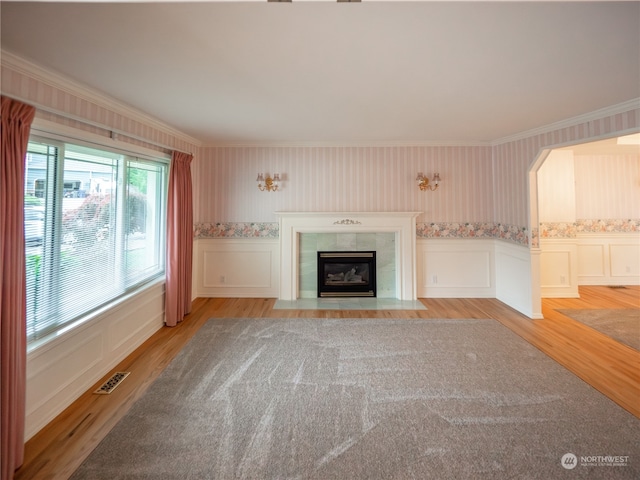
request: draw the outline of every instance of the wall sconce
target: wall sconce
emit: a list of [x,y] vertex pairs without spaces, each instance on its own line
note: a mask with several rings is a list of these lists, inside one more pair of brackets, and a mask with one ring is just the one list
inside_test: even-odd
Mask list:
[[435,173],[432,180],[432,184],[430,184],[430,180],[420,172],[417,176],[416,179],[419,188],[423,191],[428,189],[433,191],[438,188],[440,181],[439,173]]
[[280,177],[278,173],[275,173],[272,177],[266,174],[266,179],[263,173],[259,173],[256,180],[258,184],[258,188],[262,191],[277,191],[279,187]]

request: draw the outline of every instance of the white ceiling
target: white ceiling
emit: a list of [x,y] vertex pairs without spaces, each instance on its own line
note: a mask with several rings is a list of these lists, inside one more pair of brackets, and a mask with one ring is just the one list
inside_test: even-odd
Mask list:
[[254,2],[140,3],[67,3],[1,2],[1,48],[120,100],[207,144],[343,144],[486,143],[640,97],[640,2],[372,2],[354,3],[314,2],[270,3]]

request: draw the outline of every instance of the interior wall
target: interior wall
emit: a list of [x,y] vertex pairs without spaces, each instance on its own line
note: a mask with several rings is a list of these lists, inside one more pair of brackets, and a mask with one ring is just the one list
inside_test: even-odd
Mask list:
[[[521,261],[510,255],[496,255],[496,298],[526,314],[532,318],[542,318],[541,300],[543,293],[542,282],[543,260],[540,249],[540,235],[537,212],[538,202],[538,190],[534,179],[543,159],[551,149],[555,147],[579,143],[629,132],[640,128],[640,110],[636,101],[614,109],[603,109],[599,114],[593,113],[581,120],[577,119],[559,124],[554,128],[549,126],[524,138],[506,139],[500,142],[494,147],[493,158],[495,198],[494,222],[526,225],[529,249],[527,262]],[[564,278],[575,278],[575,272],[569,272]],[[521,299],[517,292],[527,292]]]
[[576,218],[589,220],[600,219],[640,219],[640,154],[634,155],[575,155],[575,178]]
[[[157,282],[96,313],[83,324],[56,335],[54,339],[41,345],[30,344],[27,355],[27,388],[25,436],[27,440],[111,370],[121,360],[127,356],[164,324],[164,279]],[[118,138],[122,142],[163,150],[151,144],[161,145],[196,154],[200,148],[187,137],[114,101],[88,91],[77,91],[72,84],[67,85],[61,78],[27,63],[22,64],[16,59],[3,56],[0,83],[3,94],[36,106],[36,118],[47,120],[64,127],[72,127],[80,137],[86,132],[104,137],[104,143],[109,144],[112,130],[132,135]]]
[[537,193],[528,191],[529,172],[543,150],[554,147],[580,143],[629,131],[640,127],[640,109],[636,104],[625,111],[616,113],[602,112],[601,118],[591,118],[568,125],[558,125],[555,129],[547,127],[539,134],[533,133],[528,137],[501,141],[493,149],[494,187],[494,222],[516,225],[526,225],[533,236],[532,245],[537,245],[537,225],[532,225],[528,214],[529,204],[537,204]]
[[[219,147],[203,148],[199,157],[193,166],[194,190],[194,222],[277,222],[275,211],[421,211],[418,222],[490,222],[494,206],[491,163],[491,146],[462,147],[399,147]],[[279,192],[259,192],[255,180],[258,172],[280,173],[283,180]],[[443,181],[437,191],[420,191],[415,182],[418,171],[430,176],[437,172]]]
[[562,150],[553,150],[538,171],[539,213],[539,219],[541,223],[550,222],[575,222],[576,218],[575,170],[574,157],[572,151]]
[[[2,93],[36,106],[40,117],[108,137],[112,130],[127,133],[140,140],[120,139],[147,146],[151,143],[193,153],[194,222],[243,221],[275,222],[274,210],[394,210],[423,211],[419,222],[497,222],[522,228],[528,225],[526,192],[529,167],[543,147],[579,141],[640,127],[640,112],[638,108],[522,139],[503,142],[494,147],[257,147],[201,148],[198,142],[113,100],[87,90],[79,91],[60,76],[4,56],[0,76]],[[35,392],[44,391],[52,385],[66,386],[70,378],[79,379],[71,389],[56,390],[57,401],[29,407],[27,426],[29,435],[69,404],[110,368],[107,363],[98,365],[86,362],[91,352],[79,356],[75,339],[59,338],[59,352],[41,351],[28,355],[28,390]],[[152,318],[151,325],[133,328],[116,309],[105,311],[101,321],[87,326],[81,332],[88,337],[107,336],[118,351],[106,350],[105,362],[113,362],[130,352],[162,324],[163,308],[160,283],[154,291],[155,309],[150,316],[144,295],[131,298],[125,308],[126,314],[135,316],[139,309],[147,309],[138,319]],[[526,314],[537,311],[530,301],[531,273],[526,247],[497,242],[496,263],[496,297]],[[283,173],[283,190],[277,193],[259,192],[254,182],[257,172]],[[429,175],[439,171],[443,186],[435,192],[420,192],[413,181],[419,170]],[[40,375],[44,365],[56,374]]]
[[572,149],[553,149],[537,172],[539,219],[541,226],[541,238],[573,238],[576,234],[603,233],[626,233],[637,231],[637,224],[640,219],[640,148],[638,154],[584,154],[575,155]]
[[0,83],[3,94],[30,104],[36,107],[36,117],[51,121],[85,131],[110,137],[112,131],[125,133],[119,140],[153,149],[156,144],[197,155],[199,147],[198,143],[180,132],[117,101],[87,89],[81,90],[66,79],[31,63],[26,62],[12,55],[3,55],[0,73]]
[[[538,171],[539,212],[541,227],[541,293],[543,297],[579,298],[579,285],[619,285],[638,284],[640,280],[640,262],[639,257],[640,231],[638,227],[640,220],[640,154],[574,154],[574,149],[557,149],[552,151]],[[587,151],[585,146],[578,151]]]

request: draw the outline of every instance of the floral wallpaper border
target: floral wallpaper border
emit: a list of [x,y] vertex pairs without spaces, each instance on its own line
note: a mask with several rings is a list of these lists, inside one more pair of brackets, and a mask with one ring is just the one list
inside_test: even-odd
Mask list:
[[[418,238],[446,238],[451,239],[460,238],[499,239],[523,245],[528,245],[528,237],[526,228],[509,225],[495,224],[490,222],[458,223],[417,223],[416,234]],[[279,224],[264,222],[247,223],[218,222],[214,223],[198,223],[194,225],[194,239],[221,238],[268,238],[275,239],[279,238]]]
[[275,239],[279,238],[279,224],[266,222],[236,223],[228,222],[224,223],[219,222],[215,223],[197,223],[194,227],[194,239],[215,238],[270,238]]
[[640,219],[593,219],[589,220],[581,219],[576,221],[577,233],[625,233],[640,232]]
[[546,223],[540,223],[540,238],[575,238],[576,236],[577,228],[575,223],[550,222]]
[[456,223],[421,223],[417,224],[417,238],[465,238],[498,239],[512,242],[523,245],[528,245],[528,236],[526,228],[510,225],[497,224],[490,222]]
[[[498,239],[526,246],[530,243],[527,228],[511,225],[496,224],[491,222],[470,222],[466,223],[448,222],[441,223],[417,223],[416,234],[418,238],[464,239],[468,238],[489,239]],[[539,240],[549,238],[574,238],[579,234],[626,233],[640,233],[640,219],[580,219],[574,222],[541,223],[539,229],[532,229],[531,244],[536,248],[539,244]],[[279,224],[267,222],[247,222],[243,223],[227,222],[218,222],[214,223],[197,223],[194,227],[194,239],[217,238],[266,238],[275,239],[279,238]]]
[[575,222],[545,223],[540,223],[540,238],[574,238],[579,234],[625,233],[640,233],[640,219],[579,219]]

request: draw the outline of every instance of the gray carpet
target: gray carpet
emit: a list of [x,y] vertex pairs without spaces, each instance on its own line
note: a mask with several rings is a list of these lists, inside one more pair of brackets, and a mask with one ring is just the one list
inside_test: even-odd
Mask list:
[[637,350],[640,350],[640,309],[563,309],[558,311],[563,314],[588,326],[606,335]]
[[[74,474],[73,479],[347,479],[473,479],[640,478],[640,421],[494,320],[364,319],[210,319]],[[576,467],[569,471],[560,464],[567,452],[576,455]],[[618,456],[619,465],[597,464],[598,456]]]

